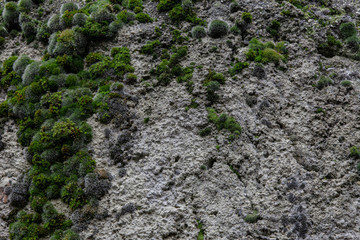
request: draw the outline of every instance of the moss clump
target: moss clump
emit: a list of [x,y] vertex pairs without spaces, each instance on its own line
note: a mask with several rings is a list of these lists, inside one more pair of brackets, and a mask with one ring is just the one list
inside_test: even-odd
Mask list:
[[344,23],[340,25],[340,29],[341,37],[344,39],[346,39],[357,34],[357,30],[355,24],[351,22],[346,22],[348,23]]
[[73,16],[72,21],[72,26],[76,26],[83,27],[85,24],[87,20],[88,16],[86,14],[82,13],[77,13]]
[[285,61],[286,57],[281,54],[287,54],[287,51],[285,42],[281,42],[275,45],[273,42],[263,43],[258,40],[254,38],[249,42],[249,50],[246,54],[246,59],[266,64],[271,62],[277,64],[281,61]]
[[210,36],[214,38],[220,38],[226,35],[227,35],[229,28],[227,23],[223,21],[219,20],[213,20],[210,24],[208,30],[209,37]]
[[178,0],[160,0],[158,5],[157,6],[158,11],[162,12],[166,12],[170,10],[182,1]]
[[136,20],[137,20],[141,23],[149,23],[153,22],[153,20],[147,13],[139,12],[141,13],[137,13],[136,16]]
[[101,53],[97,52],[93,52],[91,53],[90,53],[86,56],[85,61],[85,62],[87,65],[91,65],[102,60],[104,56]]
[[18,5],[19,11],[24,12],[30,12],[30,11],[34,5],[32,1],[33,0],[19,0],[18,3]]
[[19,29],[19,13],[17,4],[14,2],[8,2],[7,4],[6,2],[4,9],[2,13],[2,17],[6,27],[7,27],[8,30],[15,29]]
[[57,15],[54,15],[48,20],[47,25],[50,32],[51,33],[53,33],[65,29],[66,25],[63,19],[60,14],[55,14]]
[[235,1],[233,1],[229,6],[230,12],[233,13],[234,13],[240,10],[241,8],[239,4]]
[[105,9],[100,9],[92,13],[90,16],[95,22],[102,23],[109,23],[115,20],[115,15],[111,13],[106,9],[104,8]]
[[333,84],[333,82],[330,78],[325,76],[321,76],[319,81],[317,82],[316,87],[321,90],[322,89]]
[[57,34],[50,39],[50,42],[48,47],[48,51],[51,56],[53,56],[64,55],[64,54],[72,56],[77,55],[82,55],[86,53],[87,45],[87,40],[85,36],[80,32],[76,31],[73,29],[67,29]]
[[200,39],[206,36],[206,31],[204,27],[200,26],[195,26],[194,28],[193,26],[191,33],[192,33],[192,37],[195,39]]
[[258,211],[255,210],[253,213],[247,215],[244,219],[247,223],[256,223],[259,219],[260,221],[260,214],[259,216]]
[[225,114],[221,114],[220,116],[217,115],[215,110],[211,108],[207,108],[208,113],[208,117],[209,121],[210,122],[215,124],[218,130],[226,129],[227,130],[232,134],[229,136],[229,140],[233,140],[239,137],[242,130],[241,127],[233,117],[230,117]]
[[279,38],[280,34],[279,35],[280,25],[281,27],[280,22],[276,21],[278,20],[273,20],[270,25],[266,28],[267,31],[275,40]]
[[70,2],[66,3],[62,4],[62,5],[60,9],[60,13],[63,14],[67,11],[70,12],[76,10],[78,10],[78,5],[74,3]]
[[329,34],[327,36],[327,42],[323,42],[319,44],[317,48],[318,52],[324,56],[329,58],[333,57],[338,54],[338,53],[342,46],[341,42],[334,37],[333,35]]
[[232,76],[237,75],[235,74],[241,73],[243,69],[248,67],[250,65],[246,62],[236,62],[233,67],[229,69],[229,74]]
[[25,70],[25,68],[33,61],[26,55],[22,55],[14,62],[13,67],[14,71],[20,76],[22,76]]
[[146,43],[141,49],[140,51],[143,55],[144,54],[150,55],[154,53],[154,49],[158,48],[161,44],[159,40],[154,40],[154,41]]
[[242,15],[242,19],[245,23],[249,24],[252,23],[253,18],[251,14],[252,13],[247,12],[243,12]]

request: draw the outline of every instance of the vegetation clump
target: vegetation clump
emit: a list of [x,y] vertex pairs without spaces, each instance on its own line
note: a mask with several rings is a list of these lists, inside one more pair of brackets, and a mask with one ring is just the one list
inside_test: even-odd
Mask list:
[[229,116],[225,114],[217,115],[215,109],[209,108],[207,109],[208,113],[208,120],[216,126],[218,130],[226,129],[227,130],[231,133],[228,140],[232,141],[239,137],[242,130],[241,126],[237,122],[233,117],[229,117]]
[[228,24],[226,22],[219,20],[213,20],[210,24],[208,28],[208,32],[209,36],[213,37],[214,38],[220,38],[226,35],[228,35],[227,34],[229,30]]
[[200,39],[206,36],[206,31],[204,27],[200,26],[195,26],[194,28],[193,26],[191,33],[193,38],[196,39]]
[[287,52],[286,46],[285,42],[280,42],[275,45],[275,44],[271,42],[263,43],[258,40],[254,37],[249,43],[249,50],[246,54],[246,58],[249,60],[262,63],[264,64],[271,63],[271,62],[277,64],[281,61],[285,61]]

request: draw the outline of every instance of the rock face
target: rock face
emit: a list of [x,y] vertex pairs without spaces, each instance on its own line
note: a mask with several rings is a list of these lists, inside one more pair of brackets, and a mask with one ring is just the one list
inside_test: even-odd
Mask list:
[[[202,234],[208,239],[360,239],[360,179],[356,167],[359,161],[349,156],[351,146],[360,146],[360,61],[350,58],[345,48],[334,57],[328,59],[317,52],[317,45],[325,40],[330,27],[319,24],[320,18],[335,28],[347,19],[360,23],[360,4],[341,0],[328,1],[326,8],[314,7],[305,13],[286,1],[239,0],[239,11],[230,14],[229,1],[199,1],[193,5],[199,17],[209,22],[219,18],[232,26],[244,11],[252,13],[253,23],[247,28],[247,34],[234,35],[213,39],[207,36],[200,41],[191,38],[183,44],[188,46],[188,55],[181,63],[182,67],[195,65],[193,76],[194,89],[191,95],[186,86],[173,79],[168,86],[159,86],[149,73],[160,62],[138,52],[146,42],[154,39],[154,27],[169,22],[167,15],[157,13],[156,2],[144,1],[145,11],[158,20],[148,24],[127,25],[120,30],[115,40],[96,44],[89,50],[102,52],[115,46],[128,46],[139,81],[124,86],[124,98],[113,103],[111,107],[120,120],[107,125],[99,123],[94,115],[87,122],[92,126],[93,138],[89,148],[98,169],[106,169],[86,175],[84,182],[85,195],[102,197],[97,204],[97,209],[81,209],[67,214],[73,221],[82,239],[195,239]],[[0,177],[1,215],[10,212],[8,201],[14,206],[26,204],[26,182],[19,186],[18,178],[29,166],[22,148],[16,141],[16,124],[12,120],[5,122],[0,143]],[[281,23],[279,40],[287,41],[288,57],[286,62],[259,65],[253,61],[240,73],[230,77],[229,69],[235,60],[245,61],[249,41],[255,37],[268,41],[274,40],[266,29],[273,19]],[[208,119],[208,102],[203,83],[210,70],[223,73],[227,80],[218,90],[219,99],[211,107],[234,118],[242,127],[241,137],[229,142],[227,130],[218,130]],[[5,60],[14,50],[40,60],[42,54],[32,44],[20,49],[14,42],[9,42],[0,59]],[[323,89],[315,88],[320,75],[331,76],[333,84]],[[8,226],[0,218],[0,239],[8,237]],[[162,42],[170,44],[171,36],[168,31],[159,37]],[[183,22],[177,27],[184,32],[191,32],[190,24]],[[210,136],[200,137],[199,131],[205,127],[211,128]],[[344,14],[333,17],[328,9],[339,9]],[[340,83],[345,80],[351,81],[351,87],[345,87]],[[193,98],[199,105],[195,108],[190,107]]]

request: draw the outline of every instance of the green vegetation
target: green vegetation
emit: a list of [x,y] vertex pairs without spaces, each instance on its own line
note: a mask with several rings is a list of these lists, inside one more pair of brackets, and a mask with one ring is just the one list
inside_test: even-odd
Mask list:
[[244,219],[247,223],[256,223],[260,218],[259,214],[258,216],[258,211],[254,210],[253,213],[247,215]]
[[322,89],[333,84],[333,82],[330,78],[325,76],[321,76],[319,80],[316,85],[317,88],[321,90]]
[[320,43],[317,48],[318,52],[324,56],[329,58],[333,57],[338,54],[338,53],[342,46],[341,42],[334,37],[333,35],[329,34],[327,36],[327,42]]
[[17,4],[14,2],[7,2],[2,13],[2,17],[6,27],[8,31],[14,29],[19,29],[19,13]]
[[154,40],[154,41],[146,43],[141,49],[140,51],[142,54],[146,54],[149,55],[153,54],[155,49],[158,48],[161,44],[159,40]]
[[193,26],[191,33],[192,33],[192,37],[195,39],[200,39],[206,36],[206,31],[204,27],[200,26],[195,26],[194,28]]
[[285,42],[280,42],[275,45],[271,42],[263,43],[258,40],[254,38],[249,42],[249,50],[246,54],[247,59],[252,61],[259,62],[264,64],[271,63],[271,62],[277,64],[281,61],[285,61],[287,52],[286,46]]
[[236,62],[233,66],[233,67],[229,69],[229,74],[232,76],[237,75],[235,74],[241,73],[243,69],[248,67],[250,65],[246,62]]
[[205,232],[203,228],[203,224],[199,221],[197,221],[197,227],[199,230],[198,237],[197,235],[197,240],[204,240],[205,238]]
[[280,34],[279,35],[280,25],[281,27],[280,22],[276,21],[278,20],[273,20],[270,25],[266,28],[267,32],[276,40],[279,38]]
[[148,14],[141,12],[139,13],[137,13],[136,16],[136,20],[137,20],[141,23],[149,23],[153,22],[153,20]]
[[208,31],[209,36],[213,37],[214,38],[220,38],[226,35],[228,35],[227,34],[229,30],[228,24],[226,22],[219,20],[214,20],[210,23]]
[[208,112],[208,116],[209,122],[214,123],[218,130],[226,129],[231,133],[228,140],[232,141],[239,137],[241,132],[241,127],[236,121],[233,117],[229,117],[229,116],[225,114],[217,115],[216,111],[212,108],[208,108],[207,110]]
[[252,13],[247,12],[243,12],[242,15],[242,19],[245,23],[249,24],[252,23],[253,18],[251,14]]

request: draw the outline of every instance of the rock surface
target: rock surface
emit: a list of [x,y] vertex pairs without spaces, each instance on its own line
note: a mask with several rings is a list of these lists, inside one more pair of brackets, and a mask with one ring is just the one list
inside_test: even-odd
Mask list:
[[[229,35],[228,40],[205,37],[200,43],[191,39],[187,44],[190,52],[181,65],[190,66],[192,62],[203,68],[195,68],[193,76],[194,88],[199,106],[185,111],[193,96],[188,93],[185,86],[173,80],[167,87],[157,86],[145,91],[143,84],[126,85],[129,96],[136,96],[138,101],[128,101],[130,129],[125,130],[123,125],[104,125],[96,121],[94,116],[87,121],[93,127],[93,139],[89,147],[99,169],[103,168],[108,172],[111,186],[107,192],[92,192],[103,196],[98,205],[97,215],[80,234],[82,239],[196,239],[200,230],[196,227],[201,223],[206,239],[360,239],[360,179],[356,169],[357,161],[348,156],[350,147],[360,144],[360,62],[341,56],[326,58],[317,53],[316,41],[325,37],[316,20],[303,18],[303,12],[287,2],[283,8],[275,1],[247,0],[239,2],[241,11],[230,14],[227,1],[209,1],[196,3],[197,15],[208,22],[218,18],[230,23],[239,18],[244,10],[252,13],[254,21],[245,40],[240,36]],[[245,62],[248,41],[253,37],[263,37],[264,41],[272,40],[265,27],[274,19],[278,19],[282,23],[281,38],[288,42],[289,57],[284,71],[271,63],[259,70],[254,62],[240,74],[233,78],[227,73],[233,57]],[[145,10],[158,21],[151,24],[137,24],[121,29],[116,40],[99,44],[93,47],[90,51],[104,51],[115,46],[127,46],[131,51],[133,65],[138,76],[143,77],[158,64],[149,56],[142,55],[137,52],[149,39],[155,26],[168,22],[167,16],[156,12],[156,2],[144,1]],[[10,211],[5,186],[12,186],[23,171],[30,168],[16,137],[16,123],[11,120],[5,123],[1,140],[6,144],[0,155],[0,195],[4,203],[0,203],[1,214],[5,215]],[[212,107],[233,117],[239,122],[243,130],[239,139],[229,143],[227,131],[219,131],[207,121],[207,101],[201,84],[210,69],[224,73],[227,79],[218,92],[220,99]],[[4,60],[14,51],[27,54],[36,59],[41,59],[41,51],[32,45],[21,47],[10,43],[0,55],[0,60]],[[321,90],[313,87],[319,74],[333,75],[334,84]],[[350,4],[345,0],[333,0],[330,6],[343,9]],[[254,223],[245,222],[245,217],[256,210],[260,218]],[[199,137],[199,132],[205,125],[212,128],[211,136]],[[114,146],[118,146],[122,153],[115,162],[110,155]],[[0,238],[8,236],[6,223],[0,219]],[[355,2],[353,19],[360,22],[360,4]],[[280,14],[282,9],[288,9],[296,18],[287,18]],[[350,90],[339,84],[344,80],[350,80],[353,86]],[[79,213],[75,214],[68,211],[62,211],[76,220],[84,216]],[[182,23],[179,28],[185,32],[190,30],[188,24]],[[232,49],[226,44],[226,40],[231,41],[237,49]],[[215,52],[209,51],[213,46],[217,48]],[[171,38],[167,33],[161,38]],[[324,110],[318,114],[319,107]],[[143,123],[148,116],[149,122]],[[320,66],[327,66],[319,71]]]

